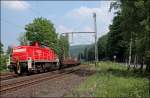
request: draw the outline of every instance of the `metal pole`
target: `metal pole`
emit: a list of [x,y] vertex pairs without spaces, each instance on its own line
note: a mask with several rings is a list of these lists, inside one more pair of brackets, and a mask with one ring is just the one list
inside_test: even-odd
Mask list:
[[129,69],[131,64],[131,60],[132,48],[132,33],[131,31],[131,36],[130,45],[129,56],[128,69]]
[[69,38],[69,34],[67,32],[66,35],[69,45],[68,48],[68,56],[70,59],[70,47]]
[[96,17],[96,13],[93,13],[94,23],[95,36],[95,65],[97,65],[98,57],[97,42],[97,30]]

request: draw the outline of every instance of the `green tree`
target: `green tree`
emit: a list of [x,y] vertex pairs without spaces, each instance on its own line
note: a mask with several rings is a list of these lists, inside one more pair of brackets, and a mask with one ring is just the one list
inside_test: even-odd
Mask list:
[[8,46],[7,51],[7,55],[10,55],[12,51],[12,46]]
[[[136,57],[136,55],[139,59],[138,58],[138,63],[141,63],[141,70],[143,67],[143,63],[144,61],[147,65],[147,69],[150,69],[150,58],[149,60],[150,44],[149,46],[150,40],[149,42],[150,38],[150,1],[148,0],[119,0],[114,3],[112,3],[110,9],[112,8],[117,9],[117,13],[118,11],[120,13],[121,21],[120,19],[121,24],[120,28],[122,28],[122,35],[123,39],[127,42],[127,46],[128,48],[126,50],[126,54],[129,55],[128,53],[129,49],[129,45],[131,37],[132,35],[132,43],[133,41],[132,50],[132,57]],[[121,10],[118,10],[119,8]]]
[[112,58],[110,59],[113,60],[113,58],[114,54],[117,58],[117,61],[123,61],[124,59],[124,55],[126,48],[126,42],[123,38],[121,24],[121,18],[119,14],[118,15],[114,17],[113,22],[112,26],[111,24],[109,28],[110,30],[108,34],[108,46],[107,44],[108,52],[108,57]]
[[59,55],[61,59],[63,59],[67,57],[68,57],[69,53],[69,42],[67,37],[65,36],[63,36],[61,35],[58,40],[57,46],[58,44],[57,48],[58,46],[57,50]]
[[92,44],[90,48],[88,50],[88,60],[93,61],[91,60],[95,60],[95,48],[93,44]]
[[107,46],[108,38],[108,34],[105,35],[99,38],[97,43],[98,45],[98,56],[99,60],[101,60],[107,57]]
[[3,63],[3,57],[2,59],[3,55],[3,45],[0,41],[0,65],[4,64]]
[[5,67],[6,63],[5,65],[6,61],[6,55],[5,57],[3,49],[3,45],[0,41],[0,71],[6,70],[6,65]]
[[30,23],[27,25],[25,27],[26,32],[25,32],[27,40],[31,42],[31,43],[34,42],[40,42],[42,44],[46,45],[55,49],[55,47],[54,47],[57,43],[57,36],[56,31],[54,27],[54,26],[51,21],[46,19],[47,18],[35,18],[32,23]]
[[0,41],[0,54],[3,54],[3,45]]
[[85,48],[84,51],[84,58],[87,62],[88,60],[88,48]]

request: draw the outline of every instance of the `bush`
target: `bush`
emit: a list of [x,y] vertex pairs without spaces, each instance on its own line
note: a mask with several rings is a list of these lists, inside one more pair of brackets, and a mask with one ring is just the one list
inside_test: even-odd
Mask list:
[[6,63],[7,56],[1,56],[0,61],[0,73],[2,71],[6,71],[7,68]]

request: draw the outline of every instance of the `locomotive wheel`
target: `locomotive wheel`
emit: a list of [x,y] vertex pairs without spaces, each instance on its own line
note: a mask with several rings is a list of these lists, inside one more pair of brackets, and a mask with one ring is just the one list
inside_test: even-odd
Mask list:
[[20,66],[19,65],[17,72],[19,75],[22,75],[22,70]]
[[22,75],[22,70],[20,66],[17,68],[19,69],[15,68],[15,74]]
[[16,65],[15,69],[15,73],[19,75],[23,74],[22,73],[22,69],[19,61],[18,59]]
[[46,68],[46,72],[49,72],[50,70],[50,68]]
[[15,66],[14,71],[16,75],[17,73],[17,68]]
[[34,74],[33,71],[27,69],[27,74],[28,76]]
[[40,65],[42,66],[42,72],[45,73],[46,71],[46,69],[44,65]]
[[39,73],[40,73],[40,70],[37,68],[36,67],[36,72]]
[[61,70],[62,68],[62,64],[59,64],[58,66],[58,70]]

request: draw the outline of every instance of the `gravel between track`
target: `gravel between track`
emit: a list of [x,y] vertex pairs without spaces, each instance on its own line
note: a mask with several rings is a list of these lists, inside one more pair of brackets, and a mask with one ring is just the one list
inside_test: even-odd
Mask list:
[[78,86],[85,81],[87,77],[95,73],[94,72],[94,71],[89,68],[82,68],[81,70],[71,74],[69,74],[62,79],[55,79],[42,82],[29,87],[24,88],[14,91],[10,93],[5,94],[2,96],[0,97],[11,97],[9,98],[16,97],[22,97],[20,98],[25,97],[23,98],[27,97],[29,98],[30,97],[62,97],[66,96],[70,92],[76,87]]

